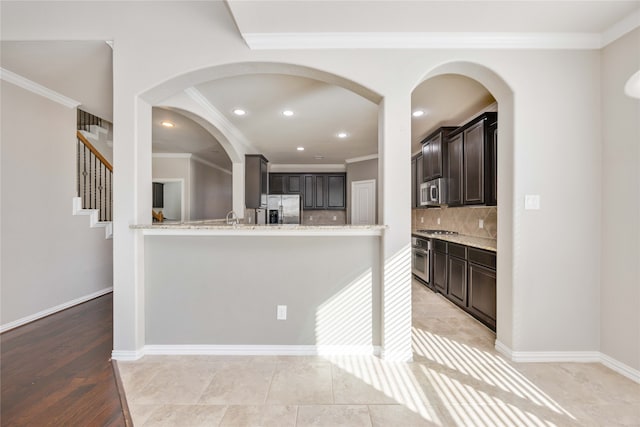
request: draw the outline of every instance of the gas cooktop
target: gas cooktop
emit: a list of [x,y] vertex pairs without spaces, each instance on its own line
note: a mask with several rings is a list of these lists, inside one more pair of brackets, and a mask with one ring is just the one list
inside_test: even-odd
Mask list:
[[448,235],[457,235],[458,233],[459,232],[444,230],[436,230],[424,229],[420,229],[416,232],[431,234]]

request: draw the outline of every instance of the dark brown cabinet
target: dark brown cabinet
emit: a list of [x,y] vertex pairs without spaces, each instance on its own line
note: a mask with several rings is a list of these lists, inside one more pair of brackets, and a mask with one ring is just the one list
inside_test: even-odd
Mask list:
[[448,243],[448,257],[447,261],[448,281],[447,297],[455,303],[465,308],[467,304],[467,270],[466,247],[464,246],[452,243]]
[[447,145],[448,151],[448,202],[449,206],[464,205],[496,205],[497,131],[497,112],[488,112],[479,116],[450,134]]
[[447,243],[439,240],[434,240],[433,263],[433,280],[435,289],[444,295],[447,294],[447,255]]
[[447,155],[447,148],[446,139],[449,134],[457,128],[454,127],[441,127],[424,139],[422,143],[423,172],[422,177],[423,182],[447,176],[447,167],[446,163]]
[[346,173],[320,173],[316,174],[294,173],[271,173],[269,176],[271,194],[300,194],[303,202],[303,209],[310,210],[321,210],[346,209]]
[[417,207],[416,201],[417,199],[417,181],[416,172],[417,174],[416,167],[416,157],[414,157],[411,161],[411,208],[413,208]]
[[257,208],[266,208],[267,204],[268,186],[268,172],[267,165],[268,161],[263,155],[245,155],[245,202],[246,208],[256,209]]
[[439,292],[494,331],[496,327],[496,254],[493,252],[454,243],[433,239],[434,249],[432,253],[433,259],[433,282],[435,290]]
[[495,253],[474,248],[469,248],[468,263],[468,308],[469,312],[495,331],[496,323],[496,255]]

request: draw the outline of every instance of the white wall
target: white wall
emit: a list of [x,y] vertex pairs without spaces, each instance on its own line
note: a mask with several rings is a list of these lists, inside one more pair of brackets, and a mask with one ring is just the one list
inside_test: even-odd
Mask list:
[[[157,157],[154,155],[152,162],[152,173],[153,181],[160,182],[164,180],[181,180],[184,193],[182,195],[184,207],[184,216],[183,221],[187,221],[191,219],[191,163],[190,156],[186,155],[179,157]],[[149,205],[149,217],[151,215],[151,202]],[[152,220],[149,218],[149,222]]]
[[[150,165],[150,106],[195,83],[233,73],[229,64],[252,62],[252,67],[238,67],[237,71],[254,72],[261,62],[293,64],[286,67],[290,72],[297,65],[326,72],[356,82],[384,97],[380,118],[380,185],[383,223],[390,225],[383,244],[384,266],[383,287],[393,282],[402,296],[409,285],[410,214],[394,207],[409,205],[410,123],[410,93],[428,72],[444,64],[468,62],[487,68],[507,84],[500,89],[512,92],[513,105],[507,105],[497,96],[500,111],[512,108],[512,114],[501,115],[499,161],[501,200],[498,207],[498,286],[506,290],[499,299],[507,314],[498,320],[498,336],[510,349],[522,352],[575,351],[598,351],[600,343],[601,211],[594,207],[594,194],[602,193],[600,57],[599,51],[543,50],[307,50],[250,51],[241,39],[222,2],[161,2],[152,9],[141,3],[37,3],[2,3],[2,33],[12,38],[77,39],[113,38],[114,42],[114,157],[120,171],[117,175],[115,265],[116,306],[115,349],[132,352],[144,345],[144,304],[139,297],[143,292],[144,274],[140,268],[145,256],[138,234],[128,228],[131,223],[148,222],[144,207],[151,204]],[[389,334],[386,343],[406,345],[406,318],[397,313],[385,313],[385,321],[399,315],[399,334],[383,326]],[[524,194],[541,194],[542,210],[524,211]],[[144,32],[129,23],[145,20]],[[491,82],[479,81],[493,91]],[[638,51],[630,48],[628,55],[636,55]],[[92,20],[81,19],[91,14]]]
[[76,111],[8,83],[1,81],[1,192],[2,197],[1,216],[1,305],[0,322],[2,326],[112,287],[112,240],[105,240],[105,228],[90,228],[88,216],[72,216],[72,199],[76,194]]
[[602,352],[636,370],[640,370],[640,198],[640,100],[625,96],[623,89],[628,78],[640,68],[640,29],[636,30],[603,49],[602,55],[602,110],[603,124],[601,209],[602,213],[602,250],[600,343]]
[[232,178],[231,173],[226,172],[199,161],[192,158],[191,163],[191,218],[195,220],[202,219],[216,219],[225,218],[227,214],[232,208]]

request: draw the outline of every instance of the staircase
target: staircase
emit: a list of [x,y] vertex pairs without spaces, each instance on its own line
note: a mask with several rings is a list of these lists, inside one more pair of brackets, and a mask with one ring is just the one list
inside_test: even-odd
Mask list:
[[96,147],[112,146],[111,141],[107,141],[108,129],[104,127],[102,119],[78,109],[77,152],[77,195],[73,198],[72,215],[89,215],[90,227],[105,227],[105,238],[109,239],[113,238],[112,213],[112,182],[113,168],[109,161],[104,157]]

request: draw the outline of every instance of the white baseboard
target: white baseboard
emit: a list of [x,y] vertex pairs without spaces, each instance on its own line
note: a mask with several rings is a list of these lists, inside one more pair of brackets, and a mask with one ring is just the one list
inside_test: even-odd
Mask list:
[[2,325],[0,327],[0,333],[10,330],[50,315],[101,296],[113,291],[113,287],[108,287],[93,293],[64,303],[39,312]]
[[640,383],[640,371],[632,368],[616,360],[609,356],[597,351],[583,351],[573,352],[551,351],[544,352],[530,351],[514,351],[499,341],[495,341],[495,349],[513,362],[526,363],[564,363],[568,362],[579,363],[600,363],[637,383]]
[[376,346],[325,346],[303,345],[147,345],[142,352],[146,355],[255,355],[308,356],[363,355],[376,355],[380,353],[380,348]]
[[113,350],[111,357],[113,360],[122,361],[134,361],[139,359],[145,355],[143,350],[134,351],[118,350]]

